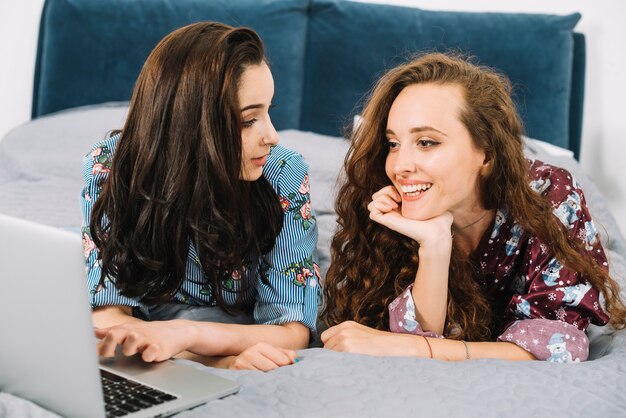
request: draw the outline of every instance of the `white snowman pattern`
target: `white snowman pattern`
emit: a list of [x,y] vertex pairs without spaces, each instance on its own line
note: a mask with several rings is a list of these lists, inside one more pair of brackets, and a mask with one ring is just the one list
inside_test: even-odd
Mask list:
[[548,362],[561,363],[575,363],[580,362],[580,358],[573,359],[571,352],[567,350],[567,344],[563,339],[564,335],[560,333],[556,333],[551,336],[547,347],[551,354],[547,359]]
[[554,213],[559,219],[568,229],[572,229],[575,222],[579,219],[578,212],[581,208],[581,200],[579,194],[576,192],[572,192],[555,210],[554,208]]
[[578,306],[586,294],[592,287],[589,283],[584,283],[562,288],[555,289],[564,293],[563,299],[562,300],[566,305],[574,307]]

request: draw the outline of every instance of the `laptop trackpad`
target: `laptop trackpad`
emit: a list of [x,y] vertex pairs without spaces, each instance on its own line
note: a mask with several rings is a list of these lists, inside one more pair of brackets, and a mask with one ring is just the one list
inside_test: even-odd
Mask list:
[[121,352],[121,348],[119,345],[116,350],[115,357],[109,358],[100,357],[99,361],[102,366],[119,371],[128,377],[137,376],[148,372],[161,371],[176,365],[170,361],[156,362],[146,362],[142,360],[140,354],[136,354],[132,356],[126,356]]

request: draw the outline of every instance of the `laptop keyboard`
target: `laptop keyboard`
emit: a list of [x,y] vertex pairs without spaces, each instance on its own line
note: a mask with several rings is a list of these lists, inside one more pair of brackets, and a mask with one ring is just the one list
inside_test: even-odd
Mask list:
[[177,399],[175,396],[141,384],[101,369],[100,371],[104,396],[106,417],[120,417],[160,404]]

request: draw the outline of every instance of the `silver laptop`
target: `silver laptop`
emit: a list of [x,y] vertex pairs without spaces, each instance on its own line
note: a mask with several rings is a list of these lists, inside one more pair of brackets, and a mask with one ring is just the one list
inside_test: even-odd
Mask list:
[[[166,361],[158,364],[142,362],[139,358],[119,356],[113,359],[98,359],[86,284],[86,274],[81,238],[76,234],[6,216],[0,214],[0,390],[28,399],[65,417],[98,417],[113,416],[142,417],[166,416],[236,392],[238,388],[237,383],[173,361]],[[108,398],[106,408],[104,400],[105,393]]]

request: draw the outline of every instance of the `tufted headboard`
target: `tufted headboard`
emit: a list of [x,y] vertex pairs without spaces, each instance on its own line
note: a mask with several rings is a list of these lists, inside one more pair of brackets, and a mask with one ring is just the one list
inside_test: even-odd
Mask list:
[[447,12],[337,0],[46,0],[41,18],[34,85],[32,116],[36,117],[72,107],[130,99],[134,82],[147,55],[164,35],[176,28],[195,21],[215,20],[234,25],[250,26],[259,32],[266,45],[276,84],[275,109],[272,116],[278,129],[298,129],[338,136],[359,110],[359,104],[374,82],[383,72],[419,51],[457,51],[475,55],[481,63],[494,67],[507,74],[514,84],[514,96],[525,125],[527,135],[572,150],[578,158],[581,137],[585,62],[585,40],[583,35],[572,32],[581,15],[575,14],[564,16],[536,14]]

